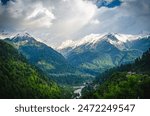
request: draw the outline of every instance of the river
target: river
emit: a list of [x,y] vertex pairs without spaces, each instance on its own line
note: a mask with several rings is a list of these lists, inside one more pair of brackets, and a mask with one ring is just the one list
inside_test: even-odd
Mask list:
[[75,99],[79,99],[82,95],[82,93],[81,93],[83,88],[86,86],[75,86],[72,88],[76,89],[74,90],[74,94],[78,94],[79,95],[75,97]]

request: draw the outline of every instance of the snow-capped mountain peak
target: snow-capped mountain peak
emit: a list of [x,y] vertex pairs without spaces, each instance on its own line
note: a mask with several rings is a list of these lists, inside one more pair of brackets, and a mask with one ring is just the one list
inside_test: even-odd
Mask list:
[[20,33],[10,39],[12,40],[12,41],[16,43],[21,42],[26,42],[24,43],[31,42],[29,43],[34,42],[36,41],[30,34],[26,33]]
[[76,44],[74,45],[78,46],[86,44],[92,44],[93,42],[93,44],[97,42],[103,35],[97,34],[91,34],[87,36],[86,36],[82,39],[75,42]]
[[13,42],[17,49],[18,48],[21,46],[28,44],[37,44],[36,38],[35,40],[30,34],[26,33],[20,33],[16,35],[9,38],[7,38],[4,40],[11,42]]
[[28,33],[19,33],[15,36],[18,37],[30,37],[32,36]]
[[107,34],[92,34],[88,35],[81,39],[76,41],[70,40],[68,40],[62,43],[61,46],[58,47],[58,50],[65,49],[65,48],[69,48],[69,47],[73,49],[74,48],[78,47],[79,46],[86,45],[90,45],[92,48],[96,46],[99,42],[106,41],[115,46],[121,48],[119,49],[123,49],[123,47],[122,47],[124,43],[128,42],[126,41],[131,41],[135,40],[139,38],[139,35],[135,35],[123,34],[113,33],[109,33]]
[[106,34],[104,38],[110,40],[117,41],[124,42],[124,43],[128,41],[132,41],[138,39],[139,37],[139,35],[135,35],[125,34],[113,33],[109,33],[107,34]]
[[60,49],[71,47],[74,46],[75,42],[72,40],[67,40],[65,41],[61,44],[62,45],[57,48]]
[[32,38],[32,36],[30,34],[26,33],[18,33],[17,35],[13,37],[13,39],[20,38]]
[[85,44],[89,44],[93,43],[93,44],[97,42],[102,36],[103,36],[105,35],[95,34],[91,34],[87,36],[86,36],[83,38],[79,40],[74,41],[72,40],[68,40],[62,43],[58,48],[58,50],[59,50],[66,48],[70,48],[68,47],[74,48],[78,46],[84,45]]

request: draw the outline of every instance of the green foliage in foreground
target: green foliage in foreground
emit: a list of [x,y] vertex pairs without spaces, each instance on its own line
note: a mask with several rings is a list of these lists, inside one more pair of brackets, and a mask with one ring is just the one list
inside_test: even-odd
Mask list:
[[10,45],[2,41],[0,41],[0,98],[24,98],[48,98],[69,98],[73,95],[69,94],[70,91],[66,91],[55,83],[51,81],[49,81],[46,77],[42,75],[38,69],[28,64],[25,58],[20,54],[19,54],[17,50],[15,49]]
[[115,73],[111,75],[110,79],[109,79],[99,86],[98,89],[93,92],[89,97],[93,98],[97,98],[118,99],[126,99],[143,98],[150,98],[150,92],[149,94],[150,84],[150,76],[146,75],[132,74],[130,75],[126,73],[121,72],[123,73]]
[[99,80],[99,83],[94,83],[93,85],[89,85],[83,90],[83,94],[82,98],[94,98],[99,99],[97,98],[118,99],[135,99],[139,98],[144,99],[150,98],[150,92],[149,94],[150,86],[150,50],[148,50],[148,51],[144,53],[142,57],[135,60],[135,63],[127,65],[123,65],[119,67],[106,72],[100,75],[97,79],[98,82]]

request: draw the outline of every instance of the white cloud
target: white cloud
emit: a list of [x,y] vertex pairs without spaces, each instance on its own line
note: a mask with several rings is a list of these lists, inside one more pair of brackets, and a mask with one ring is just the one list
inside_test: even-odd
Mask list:
[[27,15],[26,21],[28,21],[28,25],[34,25],[38,27],[44,27],[42,26],[46,27],[50,27],[52,24],[52,20],[56,19],[55,18],[54,14],[46,8],[44,8],[40,3],[39,6],[38,4],[31,14],[28,16]]
[[[39,38],[48,44],[53,46],[58,45],[63,41],[69,39],[73,39],[80,38],[86,35],[93,33],[119,32],[120,33],[132,33],[130,34],[138,33],[141,31],[150,31],[149,17],[150,18],[150,0],[144,0],[140,1],[136,0],[121,0],[124,2],[121,6],[113,8],[102,7],[99,9],[91,2],[80,0],[14,0],[17,2],[8,2],[7,6],[0,5],[0,31],[6,30],[8,32],[16,33],[25,31],[29,33],[34,36]],[[106,0],[110,2],[112,0]]]
[[48,8],[41,3],[43,2],[38,1],[34,2],[36,3],[32,2],[31,3],[29,2],[33,0],[28,0],[25,2],[22,0],[18,0],[14,3],[15,2],[10,2],[10,7],[8,7],[8,13],[11,13],[11,17],[15,19],[18,18],[16,19],[20,18],[21,22],[21,25],[23,25],[23,28],[32,28],[32,27],[36,28],[41,27],[39,28],[44,27],[44,28],[46,27],[50,27],[52,23],[52,22],[55,18],[54,14],[52,12],[51,8]]
[[84,2],[81,0],[68,0],[68,2],[66,3],[62,3],[61,6],[56,9],[55,8],[55,12],[57,19],[54,24],[52,28],[52,33],[56,33],[55,37],[56,36],[60,38],[64,37],[68,38],[69,37],[73,34],[77,32],[83,27],[88,24],[95,15],[96,11],[96,6],[90,3]]
[[[16,0],[16,2],[9,2],[8,7],[5,7],[5,11],[3,12],[2,12],[1,16],[6,16],[1,19],[0,20],[0,24],[2,24],[1,29],[5,29],[10,32],[28,31],[28,32],[37,37],[41,38],[45,41],[56,44],[61,41],[65,38],[67,38],[71,37],[76,33],[82,28],[89,23],[94,16],[96,12],[97,7],[91,3],[82,1],[83,0],[43,0],[33,0]],[[11,27],[13,28],[8,28]]]
[[91,21],[91,24],[99,24],[101,22],[97,19],[95,19]]
[[79,31],[83,33],[78,33],[78,37],[82,36],[82,37],[88,34],[93,33],[104,33],[108,32],[132,34],[137,34],[143,32],[143,31],[150,32],[150,23],[147,22],[149,22],[150,14],[150,1],[148,0],[144,0],[140,1],[136,0],[124,0],[123,4],[121,6],[112,8],[103,7],[98,10],[96,14],[97,14],[94,18],[99,20],[100,23],[96,25],[92,25],[91,23],[81,30]]

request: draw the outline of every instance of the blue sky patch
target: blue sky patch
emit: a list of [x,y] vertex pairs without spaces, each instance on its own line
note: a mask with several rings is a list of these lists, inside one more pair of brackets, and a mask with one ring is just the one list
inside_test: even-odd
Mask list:
[[114,0],[111,2],[106,1],[108,0],[99,0],[96,5],[100,8],[101,7],[106,7],[111,8],[115,7],[120,6],[122,2],[119,0]]
[[6,3],[10,0],[1,0],[1,1],[3,5],[8,4]]

